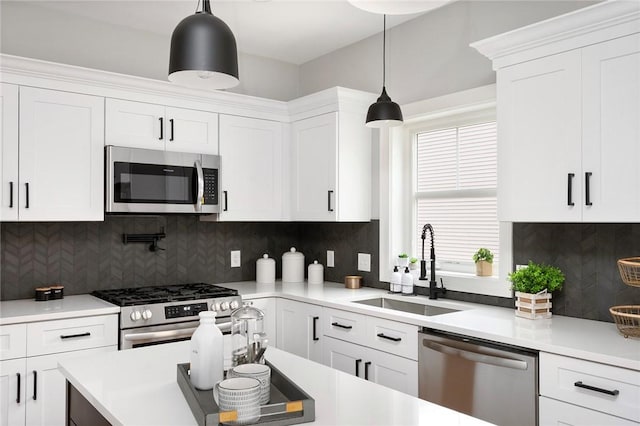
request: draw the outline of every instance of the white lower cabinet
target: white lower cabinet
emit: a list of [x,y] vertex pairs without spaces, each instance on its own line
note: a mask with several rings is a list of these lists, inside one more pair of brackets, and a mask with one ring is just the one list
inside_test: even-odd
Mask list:
[[25,377],[25,358],[19,358],[10,360],[0,361],[0,426],[16,426],[25,424],[25,411],[26,407],[25,398],[25,387],[24,383]]
[[539,399],[539,425],[543,426],[637,426],[637,423],[607,414],[541,396]]
[[322,335],[322,321],[323,309],[321,306],[278,298],[277,303],[277,348],[317,362],[322,363],[322,345],[324,339]]
[[326,336],[323,346],[323,360],[324,364],[336,369],[413,396],[418,396],[418,370],[417,361],[412,360]]

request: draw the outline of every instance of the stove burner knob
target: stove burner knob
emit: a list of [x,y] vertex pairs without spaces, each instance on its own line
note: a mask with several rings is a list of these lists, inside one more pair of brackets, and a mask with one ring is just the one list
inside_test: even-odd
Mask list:
[[132,311],[130,315],[130,319],[135,322],[136,321],[140,320],[142,316],[140,312],[136,310],[134,311]]
[[148,320],[152,318],[152,312],[148,309],[144,309],[141,315],[144,320]]
[[230,308],[233,310],[237,309],[239,306],[239,305],[238,301],[235,300],[230,303]]
[[215,303],[211,303],[210,310],[215,312],[219,310],[219,304],[214,302]]
[[225,311],[229,309],[229,302],[228,302],[225,301],[220,303],[220,310]]

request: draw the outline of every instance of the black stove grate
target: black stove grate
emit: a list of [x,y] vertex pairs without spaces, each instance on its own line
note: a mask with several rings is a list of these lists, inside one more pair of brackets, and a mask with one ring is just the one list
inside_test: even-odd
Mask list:
[[160,286],[136,287],[121,289],[99,290],[90,293],[94,296],[119,306],[130,306],[148,304],[205,299],[229,296],[236,296],[239,292],[236,290],[205,283],[189,283],[176,285]]

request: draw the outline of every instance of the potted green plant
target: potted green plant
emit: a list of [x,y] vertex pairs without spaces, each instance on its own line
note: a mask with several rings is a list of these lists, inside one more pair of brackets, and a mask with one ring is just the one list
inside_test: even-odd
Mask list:
[[476,265],[476,276],[492,276],[492,266],[494,255],[489,249],[485,248],[479,248],[477,252],[473,255],[473,259]]
[[409,266],[410,270],[417,270],[419,267],[418,263],[418,259],[414,257],[411,257],[409,260]]
[[402,271],[404,271],[404,268],[408,266],[409,261],[409,257],[408,254],[404,253],[402,253],[398,255],[398,266],[402,268]]
[[559,268],[552,266],[543,264],[539,264],[529,261],[528,265],[513,272],[508,275],[508,279],[512,282],[512,289],[515,290],[516,302],[516,315],[530,319],[547,318],[551,317],[551,293],[557,290],[561,290],[566,277]]

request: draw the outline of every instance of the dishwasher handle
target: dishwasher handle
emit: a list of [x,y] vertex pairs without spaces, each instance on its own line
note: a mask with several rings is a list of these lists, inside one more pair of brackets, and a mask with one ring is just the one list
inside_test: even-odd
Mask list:
[[509,358],[490,355],[471,351],[431,341],[427,339],[423,339],[422,344],[426,347],[433,350],[447,355],[456,356],[474,362],[493,365],[495,366],[523,370],[527,370],[528,364],[526,361]]

